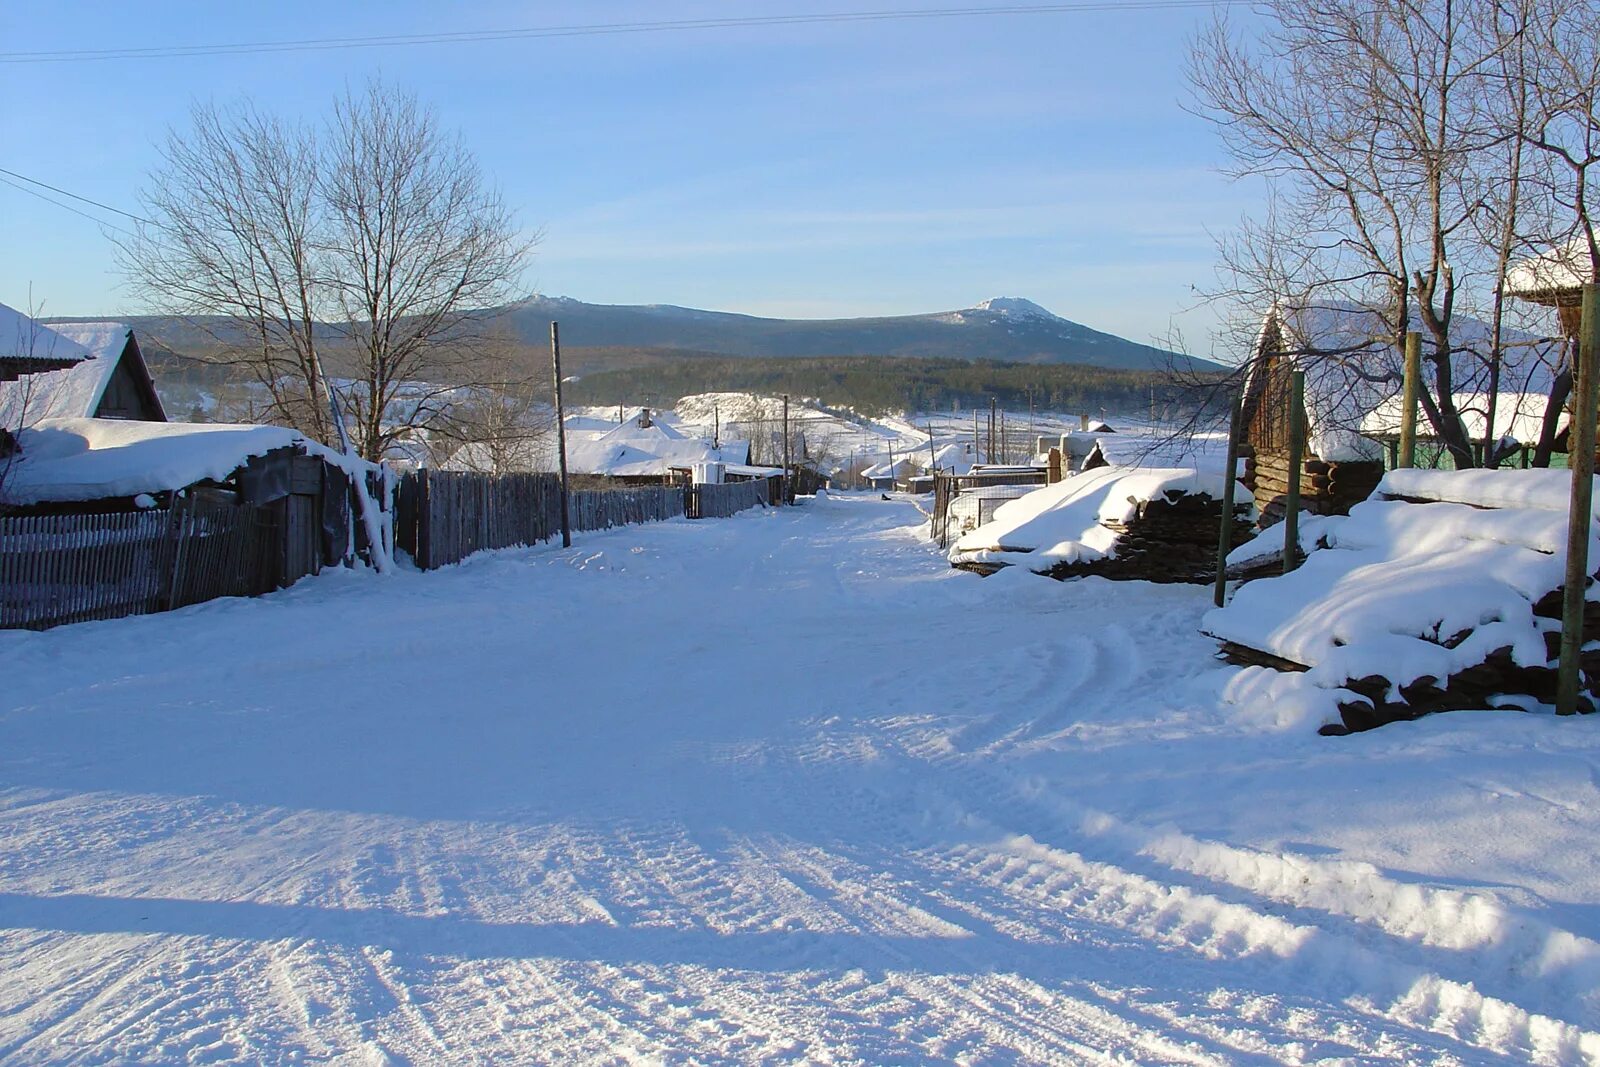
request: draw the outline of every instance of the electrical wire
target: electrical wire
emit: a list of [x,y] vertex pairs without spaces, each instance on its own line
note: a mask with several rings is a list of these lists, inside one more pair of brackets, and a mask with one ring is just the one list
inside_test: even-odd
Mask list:
[[[135,221],[155,225],[143,217],[71,192],[0,166],[0,174],[29,183],[58,194],[125,217]],[[23,191],[40,195],[33,190],[24,188]],[[6,184],[18,187],[15,182],[6,181]],[[49,201],[48,197],[41,197]]]
[[1151,12],[1216,8],[1244,4],[1249,0],[1082,0],[1078,2],[1019,4],[998,6],[907,9],[626,22],[352,37],[92,49],[0,52],[0,64],[54,63],[315,51],[531,39],[807,25],[1081,13]]
[[64,202],[55,199],[43,193],[0,175],[0,183],[73,213],[98,224],[130,237],[136,236],[125,229]]

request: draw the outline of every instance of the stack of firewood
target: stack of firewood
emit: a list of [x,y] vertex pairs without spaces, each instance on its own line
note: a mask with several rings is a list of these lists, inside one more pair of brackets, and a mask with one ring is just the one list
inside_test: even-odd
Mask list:
[[[1125,523],[1107,523],[1107,527],[1120,533],[1114,557],[1088,561],[1058,564],[1043,573],[1061,580],[1088,575],[1166,583],[1211,582],[1215,576],[1217,547],[1223,502],[1207,494],[1187,494],[1173,489],[1160,498],[1140,504],[1136,516]],[[1236,505],[1232,541],[1239,542],[1250,536],[1249,505]]]
[[[1413,719],[1434,712],[1491,707],[1492,698],[1508,694],[1524,695],[1546,704],[1556,700],[1562,591],[1558,587],[1533,604],[1533,614],[1552,623],[1545,627],[1546,664],[1521,666],[1512,661],[1509,647],[1493,651],[1482,661],[1443,680],[1426,675],[1396,688],[1387,677],[1374,676],[1346,681],[1342,687],[1364,699],[1340,703],[1342,724],[1322,727],[1324,734],[1341,734],[1369,729],[1391,722]],[[1220,651],[1226,661],[1241,666],[1257,665],[1285,671],[1306,671],[1306,666],[1226,641]],[[1579,710],[1592,711],[1597,706],[1596,695],[1600,693],[1600,648],[1581,653]],[[1585,604],[1584,629],[1586,646],[1600,641],[1600,603],[1589,602]],[[1442,638],[1439,643],[1454,648],[1473,633],[1469,630]]]

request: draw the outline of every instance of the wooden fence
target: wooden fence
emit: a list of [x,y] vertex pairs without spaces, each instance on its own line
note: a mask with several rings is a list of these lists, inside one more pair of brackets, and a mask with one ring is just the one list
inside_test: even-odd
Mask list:
[[156,612],[224,596],[254,596],[277,586],[279,532],[268,509],[248,506],[185,504],[170,511],[100,514],[0,517],[0,627],[41,629],[67,623]]
[[756,506],[767,506],[771,501],[775,480],[762,479],[750,481],[692,485],[688,491],[686,514],[691,518],[725,518]]
[[659,521],[685,515],[685,491],[680,485],[626,489],[577,491],[570,494],[570,508],[571,526],[574,531],[600,530],[622,525]]
[[560,479],[554,474],[517,474],[493,475],[423,469],[402,476],[398,490],[395,537],[397,546],[410,554],[419,568],[430,569],[455,563],[480,550],[528,545],[547,540],[560,530]]
[[[432,569],[460,562],[477,551],[535,544],[552,538],[560,533],[560,481],[554,474],[501,474],[421,470],[407,474],[400,480],[396,513],[396,545],[409,553],[420,569]],[[569,497],[570,520],[573,531],[599,530],[627,524],[659,521],[685,514],[685,490],[677,485],[639,488],[573,491]]]

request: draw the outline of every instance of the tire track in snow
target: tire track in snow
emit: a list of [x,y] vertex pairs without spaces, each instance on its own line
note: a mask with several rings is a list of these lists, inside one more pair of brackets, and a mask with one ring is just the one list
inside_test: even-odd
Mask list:
[[1393,882],[1368,866],[1265,853],[1197,839],[1171,829],[1151,830],[1128,824],[1064,798],[1046,782],[1018,781],[968,763],[962,770],[962,804],[1009,832],[1039,840],[1070,839],[1077,854],[1116,863],[1167,884],[1189,887],[1256,910],[1270,907],[1273,913],[1356,942],[1379,955],[1462,986],[1481,987],[1493,1000],[1525,1004],[1530,1011],[1592,1030],[1597,1010],[1594,991],[1600,982],[1600,944],[1535,919],[1511,914],[1497,902],[1478,894]]

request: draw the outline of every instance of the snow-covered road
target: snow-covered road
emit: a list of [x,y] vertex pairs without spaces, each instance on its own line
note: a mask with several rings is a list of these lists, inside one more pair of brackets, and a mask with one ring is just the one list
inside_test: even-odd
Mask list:
[[496,553],[432,575],[330,575],[271,598],[0,638],[0,1062],[680,1063],[693,1062],[1583,1063],[1600,1057],[1599,735],[1591,725],[1509,714],[1447,717],[1346,739],[1268,733],[1219,709],[1225,670],[1195,628],[1209,590],[955,573],[911,529],[911,506],[872,498],[581,536],[579,546]]

